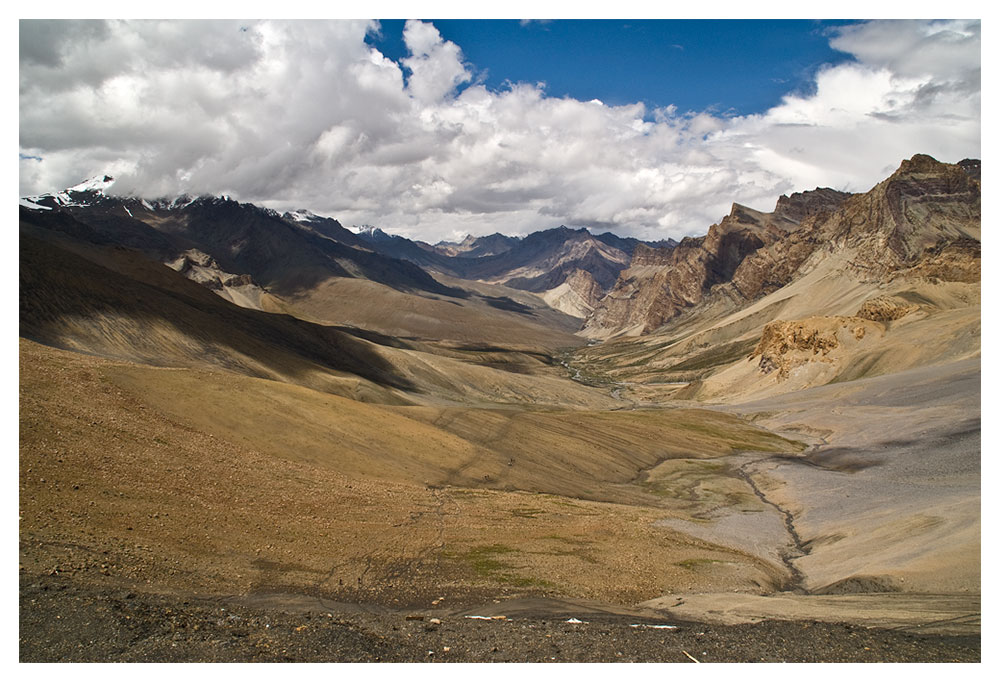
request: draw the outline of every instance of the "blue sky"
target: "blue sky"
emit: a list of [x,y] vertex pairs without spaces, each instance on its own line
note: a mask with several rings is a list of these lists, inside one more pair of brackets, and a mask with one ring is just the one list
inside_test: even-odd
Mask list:
[[824,186],[862,193],[886,177],[905,159],[922,152],[948,162],[981,156],[981,28],[979,20],[554,22],[420,20],[394,21],[354,20],[181,21],[172,20],[21,21],[19,25],[19,181],[21,197],[58,190],[103,173],[119,178],[112,190],[154,198],[186,193],[225,194],[281,210],[307,209],[349,225],[368,224],[429,242],[490,233],[523,234],[564,224],[652,239],[702,234],[736,202],[769,212],[780,195]]
[[[545,82],[547,95],[587,100],[596,98],[612,106],[642,101],[652,109],[674,105],[683,112],[709,110],[729,115],[755,114],[777,105],[788,92],[815,90],[814,77],[819,68],[852,60],[851,55],[831,48],[828,30],[854,21],[785,20],[566,20],[521,22],[517,20],[452,20],[433,20],[442,37],[461,46],[463,55],[488,88],[499,89],[506,82]],[[402,36],[405,20],[382,20],[379,34],[369,36],[368,42],[397,62],[408,53]]]

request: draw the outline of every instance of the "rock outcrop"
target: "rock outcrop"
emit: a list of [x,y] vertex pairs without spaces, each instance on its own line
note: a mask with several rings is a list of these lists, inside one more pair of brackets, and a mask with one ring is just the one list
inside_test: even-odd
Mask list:
[[782,195],[777,201],[774,213],[795,222],[801,222],[807,218],[824,213],[831,213],[839,208],[840,206],[852,194],[827,188],[818,188],[812,191],[794,193],[790,195]]
[[817,190],[783,198],[781,211],[763,213],[738,204],[733,204],[730,214],[711,228],[704,237],[686,238],[672,249],[637,248],[629,268],[623,271],[614,287],[599,305],[585,327],[586,333],[597,338],[610,336],[622,331],[641,334],[652,331],[684,310],[700,303],[719,285],[730,284],[737,299],[746,301],[783,285],[794,270],[814,248],[810,241],[808,248],[788,247],[785,254],[775,254],[767,250],[772,245],[791,241],[788,236],[804,229],[798,218],[809,215],[814,221],[837,197],[830,194],[831,190]]
[[948,243],[972,239],[978,243],[980,235],[981,208],[980,201],[980,183],[957,164],[943,164],[926,155],[918,155],[904,161],[894,174],[867,193],[852,197],[836,212],[814,227],[827,252],[850,249],[856,254],[851,264],[858,275],[882,281],[898,270],[913,266],[931,249],[943,250]]
[[761,339],[751,355],[751,359],[758,358],[758,367],[763,374],[777,373],[780,378],[787,378],[790,372],[799,366],[818,361],[833,364],[840,350],[857,345],[873,332],[877,335],[883,329],[871,321],[856,317],[829,316],[790,321],[774,321],[765,326]]
[[261,296],[268,292],[255,282],[249,274],[234,274],[223,271],[212,256],[196,249],[189,249],[176,259],[165,263],[172,269],[211,290],[221,297],[241,307],[261,310]]
[[862,305],[858,311],[856,316],[860,318],[878,322],[888,322],[900,319],[917,310],[919,306],[910,303],[896,296],[888,296],[880,295],[867,300]]

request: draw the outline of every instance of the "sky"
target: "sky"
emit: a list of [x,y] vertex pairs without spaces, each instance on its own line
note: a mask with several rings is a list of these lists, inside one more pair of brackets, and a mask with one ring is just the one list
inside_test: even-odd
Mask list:
[[19,28],[19,194],[23,196],[56,191],[103,172],[119,178],[112,191],[150,197],[217,193],[282,210],[307,209],[349,225],[372,224],[394,233],[433,242],[489,233],[523,234],[564,224],[650,239],[702,234],[736,203],[771,211],[778,196],[819,186],[865,192],[914,154],[925,153],[947,162],[981,157],[981,41],[979,20],[785,21],[548,21],[362,20],[320,21],[89,21],[21,20]]
[[[505,82],[545,83],[546,95],[588,101],[596,98],[609,105],[627,105],[641,100],[650,111],[672,105],[683,111],[715,110],[729,115],[755,113],[774,106],[790,91],[811,89],[817,68],[849,60],[849,55],[831,48],[826,29],[854,22],[843,21],[685,20],[665,21],[577,20],[539,22],[460,20],[433,20],[443,39],[461,46],[465,59],[473,66],[477,80],[493,91],[503,88]],[[408,55],[403,37],[405,20],[383,20],[378,33],[369,35],[368,42],[396,62]],[[754,69],[744,68],[748,50],[753,50]]]

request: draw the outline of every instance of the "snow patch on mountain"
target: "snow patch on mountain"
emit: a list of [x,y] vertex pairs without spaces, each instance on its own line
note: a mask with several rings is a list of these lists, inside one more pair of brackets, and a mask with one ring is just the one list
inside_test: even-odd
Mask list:
[[56,193],[49,193],[33,196],[20,198],[20,205],[33,209],[51,210],[57,206],[71,207],[76,206],[88,206],[105,198],[104,191],[114,184],[115,180],[111,175],[98,175]]
[[20,198],[19,203],[20,205],[33,210],[53,210],[51,207],[42,205],[37,203],[28,198]]
[[293,211],[287,212],[282,216],[283,218],[297,222],[301,222],[305,223],[323,220],[322,217],[306,209],[301,209]]
[[366,240],[371,242],[386,241],[394,238],[394,236],[387,233],[377,227],[370,225],[362,225],[360,226],[351,226],[351,231]]

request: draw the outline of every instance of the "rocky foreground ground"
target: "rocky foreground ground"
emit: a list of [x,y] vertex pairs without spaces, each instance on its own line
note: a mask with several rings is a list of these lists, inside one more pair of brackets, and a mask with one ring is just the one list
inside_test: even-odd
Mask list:
[[515,608],[505,617],[503,602],[481,607],[439,605],[433,610],[402,610],[337,603],[309,597],[217,597],[149,594],[136,591],[96,589],[61,576],[21,576],[19,645],[20,661],[191,662],[695,662],[978,662],[981,656],[979,635],[928,635],[902,629],[884,629],[809,621],[772,621],[741,625],[712,625],[606,610],[554,604]]

